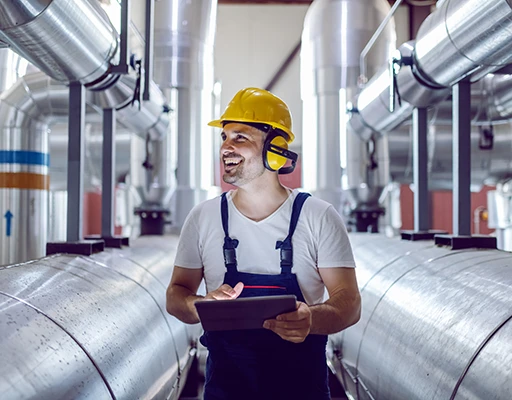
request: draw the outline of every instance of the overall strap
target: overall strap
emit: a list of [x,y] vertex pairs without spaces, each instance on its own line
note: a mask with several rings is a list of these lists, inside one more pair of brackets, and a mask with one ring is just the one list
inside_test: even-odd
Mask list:
[[225,235],[223,249],[223,253],[224,257],[225,265],[228,271],[236,271],[237,269],[236,249],[238,245],[239,241],[235,239],[230,239],[228,231],[228,204],[227,199],[225,191],[221,196],[221,214],[222,224]]
[[282,241],[277,241],[276,245],[276,249],[281,249],[280,256],[281,273],[284,274],[290,273],[293,266],[293,258],[292,237],[296,228],[297,224],[303,205],[307,198],[312,195],[308,193],[300,192],[296,197],[294,201],[292,214],[290,222],[289,231],[288,236]]

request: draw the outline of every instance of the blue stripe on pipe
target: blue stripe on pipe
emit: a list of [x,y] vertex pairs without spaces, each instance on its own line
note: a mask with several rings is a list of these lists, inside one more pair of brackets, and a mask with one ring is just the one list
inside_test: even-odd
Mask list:
[[0,150],[0,163],[9,164],[19,164],[38,165],[49,166],[50,162],[50,156],[48,153],[44,153],[31,151],[14,151]]

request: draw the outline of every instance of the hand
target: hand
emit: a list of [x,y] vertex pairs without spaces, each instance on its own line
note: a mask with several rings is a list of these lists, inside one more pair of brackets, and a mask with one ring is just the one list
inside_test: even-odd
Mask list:
[[242,282],[238,282],[234,288],[227,284],[223,284],[217,289],[213,291],[208,293],[203,299],[210,300],[224,300],[235,299],[239,297],[245,285]]
[[303,342],[310,332],[312,321],[311,311],[308,306],[308,305],[302,302],[297,302],[297,308],[295,311],[277,316],[276,319],[268,320],[265,321],[263,327],[272,331],[279,335],[282,339],[296,343],[300,343]]

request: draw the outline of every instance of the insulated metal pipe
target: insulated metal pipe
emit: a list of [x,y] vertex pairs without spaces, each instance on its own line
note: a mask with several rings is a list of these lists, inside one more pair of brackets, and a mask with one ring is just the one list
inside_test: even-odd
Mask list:
[[[383,188],[388,181],[387,176],[382,180],[367,181],[369,170],[360,167],[368,158],[368,136],[362,140],[353,136],[350,127],[347,127],[346,110],[347,101],[353,101],[358,89],[357,83],[360,71],[360,55],[374,32],[390,10],[389,4],[385,1],[369,0],[321,0],[312,3],[306,15],[302,37],[301,60],[301,96],[303,103],[304,116],[303,129],[303,184],[306,189],[334,205],[340,211],[342,207],[344,190],[356,194],[351,201],[356,204],[365,204],[365,199],[356,196],[358,192],[372,193],[368,199],[372,203],[377,202]],[[387,26],[366,59],[368,74],[373,75],[376,67],[387,59],[395,45],[396,38],[393,20]],[[385,175],[386,168],[385,158],[379,166]],[[386,144],[378,141],[375,145],[380,148]]]
[[512,27],[512,7],[508,0],[447,0],[442,3],[421,25],[415,42],[404,43],[399,49],[400,55],[397,59],[404,63],[396,77],[396,91],[394,112],[389,111],[390,102],[389,95],[393,90],[393,79],[387,64],[380,73],[374,76],[359,96],[357,103],[357,112],[353,113],[349,124],[363,139],[372,134],[381,135],[391,130],[410,117],[413,107],[427,107],[439,103],[450,94],[449,88],[456,83],[468,76],[473,80],[478,80],[488,73],[496,71],[512,61],[512,43],[509,38]]
[[447,0],[426,18],[418,30],[414,52],[414,57],[418,75],[425,79],[432,85],[444,87],[452,86],[469,75],[474,74],[479,70],[485,69],[486,73],[495,71],[512,61],[512,43],[510,39],[512,30],[512,5],[509,0]]
[[[50,126],[57,122],[67,122],[69,107],[69,89],[63,83],[57,82],[41,72],[37,72],[20,78],[15,85],[0,96],[0,117],[3,127],[0,131],[0,211],[2,215],[0,222],[0,244],[1,248],[0,265],[30,260],[44,256],[48,231],[47,227],[49,179],[49,147],[48,136]],[[167,119],[156,117],[159,98],[163,102],[161,92],[154,86],[155,91],[149,104],[154,104],[155,109],[128,107],[119,112],[118,118],[122,120],[123,125],[144,136],[144,129],[158,137],[165,131]]]
[[141,399],[175,400],[179,398],[196,354],[196,345],[200,331],[199,326],[185,325],[166,312],[165,290],[173,267],[172,262],[177,244],[178,236],[140,238],[131,242],[130,248],[110,249],[90,257],[58,255],[20,264],[0,268],[0,351],[3,361],[0,365],[0,398],[5,399],[33,399],[48,400],[69,398],[78,399]]
[[[206,123],[212,119],[213,101],[213,53],[217,0],[190,1],[186,0],[170,0],[155,2],[154,69],[154,79],[164,93],[175,116],[175,131],[163,141],[160,157],[168,165],[176,165],[176,171],[167,170],[168,182],[176,175],[177,187],[173,199],[174,206],[173,226],[179,230],[190,210],[198,203],[206,198],[213,185],[213,145],[212,130]],[[175,137],[176,143],[171,142]]]
[[90,84],[108,75],[110,63],[117,51],[118,45],[118,35],[100,5],[98,1],[80,0],[71,1],[63,0],[26,0],[19,2],[5,1],[0,3],[0,40],[9,44],[14,51],[35,65],[55,80],[66,82],[77,81],[85,85]]
[[432,241],[410,242],[387,238],[382,235],[350,234],[351,241],[357,266],[356,273],[362,297],[362,314],[359,322],[341,333],[331,336],[332,353],[330,358],[345,386],[354,399],[404,400],[449,399],[508,399],[512,390],[510,367],[512,360],[512,253],[497,250],[473,249],[455,251],[436,246]]

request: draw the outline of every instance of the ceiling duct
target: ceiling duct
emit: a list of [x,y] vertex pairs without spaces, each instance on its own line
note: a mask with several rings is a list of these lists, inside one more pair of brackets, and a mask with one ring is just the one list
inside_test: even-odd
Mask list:
[[118,48],[118,35],[98,1],[78,0],[71,1],[63,0],[25,0],[20,2],[0,2],[0,39],[10,45],[12,49],[54,79],[63,82],[77,81],[85,85],[89,85],[106,80],[109,76],[109,69]]
[[130,74],[121,75],[111,72],[112,66],[119,63],[119,36],[99,2],[95,0],[76,0],[72,2],[64,0],[26,0],[22,2],[0,2],[0,40],[9,44],[12,49],[55,80],[62,82],[80,82],[89,89],[88,102],[102,108],[113,108],[121,110],[121,119],[136,126],[135,133],[145,136],[149,132],[153,139],[160,139],[165,136],[168,123],[166,119],[167,107],[162,96],[154,84],[151,88],[151,101],[139,104],[134,97],[141,72],[136,70],[136,66],[133,62],[130,67]]

